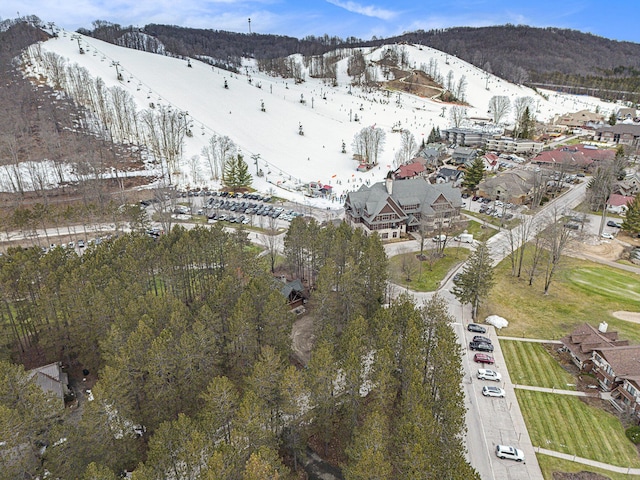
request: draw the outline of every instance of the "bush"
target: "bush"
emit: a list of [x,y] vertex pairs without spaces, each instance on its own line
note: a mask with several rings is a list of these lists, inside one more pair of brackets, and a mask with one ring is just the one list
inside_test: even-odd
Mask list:
[[626,436],[636,445],[640,444],[640,426],[632,426],[628,428],[625,431]]

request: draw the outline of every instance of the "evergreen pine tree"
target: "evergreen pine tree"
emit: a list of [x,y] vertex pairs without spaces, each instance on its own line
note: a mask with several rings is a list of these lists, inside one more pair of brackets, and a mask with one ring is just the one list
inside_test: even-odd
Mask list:
[[485,243],[480,243],[475,250],[469,257],[459,279],[456,283],[452,292],[457,299],[463,304],[467,303],[471,304],[472,312],[472,319],[476,319],[479,307],[482,301],[486,299],[490,291],[494,284],[494,273],[489,249]]
[[224,166],[222,179],[225,186],[232,189],[235,185],[237,181],[237,168],[236,159],[233,157],[226,161]]
[[432,144],[430,143],[434,143],[437,141],[436,138],[436,132],[435,127],[432,127],[431,131],[428,137],[427,143]]
[[463,185],[466,189],[470,191],[474,191],[482,180],[484,175],[484,163],[481,157],[477,156],[473,161],[470,167],[466,171],[464,180]]
[[252,181],[252,177],[249,171],[248,165],[239,153],[236,157],[232,157],[226,162],[223,173],[223,181],[226,187],[232,190],[240,188],[245,188],[251,185]]
[[249,172],[249,168],[247,163],[246,163],[241,155],[238,155],[236,160],[237,164],[237,173],[236,175],[237,187],[244,188],[249,187],[252,182],[252,177]]
[[640,195],[636,195],[635,199],[627,204],[628,209],[624,220],[622,226],[622,230],[626,231],[632,235],[640,233]]

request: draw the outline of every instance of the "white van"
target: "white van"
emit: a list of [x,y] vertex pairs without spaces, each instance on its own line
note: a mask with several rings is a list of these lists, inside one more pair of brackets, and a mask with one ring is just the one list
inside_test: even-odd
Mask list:
[[474,239],[473,238],[473,234],[464,233],[454,238],[454,241],[464,243],[473,243]]

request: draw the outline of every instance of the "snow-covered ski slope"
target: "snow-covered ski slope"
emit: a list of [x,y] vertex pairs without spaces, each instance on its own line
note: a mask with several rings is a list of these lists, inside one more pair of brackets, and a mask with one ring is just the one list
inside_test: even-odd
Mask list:
[[[213,133],[230,137],[239,147],[254,174],[256,170],[251,155],[260,154],[258,164],[265,174],[263,178],[254,177],[254,186],[263,191],[273,190],[276,194],[287,197],[297,196],[276,186],[315,181],[333,185],[336,196],[358,188],[362,183],[379,181],[384,177],[400,145],[400,135],[391,130],[397,123],[412,132],[419,144],[436,125],[441,129],[450,127],[448,111],[451,105],[403,93],[387,95],[384,91],[366,92],[359,88],[348,86],[347,57],[338,63],[338,87],[331,87],[307,75],[304,83],[296,84],[290,79],[275,78],[259,72],[249,60],[240,75],[233,74],[192,59],[190,69],[185,60],[128,49],[83,36],[79,40],[86,53],[80,55],[77,38],[71,38],[72,32],[60,32],[59,37],[42,43],[43,48],[85,68],[95,77],[102,77],[107,86],[120,85],[135,98],[140,110],[148,108],[150,103],[168,105],[187,112],[193,121],[193,137],[186,139],[184,162],[178,181],[184,186],[216,186],[212,181],[194,185],[187,160],[201,154],[202,148]],[[401,45],[408,55],[410,67],[420,68],[434,58],[443,77],[451,70],[455,84],[464,74],[467,85],[464,97],[470,105],[467,112],[470,117],[487,117],[489,99],[496,95],[507,95],[511,100],[527,96],[533,97],[538,120],[548,121],[554,114],[587,109],[605,113],[614,106],[594,98],[562,95],[549,92],[549,101],[529,88],[508,83],[456,58],[431,48],[413,45]],[[352,158],[351,146],[355,133],[372,124],[386,130],[386,143],[380,157],[380,168],[361,173],[356,171],[357,164]],[[366,59],[377,60],[386,47],[363,49]],[[117,80],[115,61],[124,80]],[[207,178],[207,170],[202,159],[202,177]],[[348,153],[340,153],[343,140]],[[301,124],[305,135],[298,133]],[[326,206],[337,207],[337,201]],[[266,111],[260,111],[263,101]]]

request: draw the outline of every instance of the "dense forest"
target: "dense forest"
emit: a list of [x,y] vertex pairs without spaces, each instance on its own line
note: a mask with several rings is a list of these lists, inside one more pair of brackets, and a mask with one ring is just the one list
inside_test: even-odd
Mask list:
[[[461,355],[445,302],[437,297],[420,307],[404,296],[385,307],[386,257],[378,236],[367,237],[345,225],[322,225],[300,218],[293,221],[285,239],[284,255],[289,269],[314,286],[308,307],[314,319],[315,344],[305,369],[291,359],[291,329],[294,318],[265,258],[249,242],[246,232],[227,233],[218,225],[187,230],[177,227],[157,239],[133,233],[93,246],[82,255],[58,247],[45,254],[38,247],[10,249],[0,260],[1,315],[3,319],[0,406],[0,479],[32,477],[46,469],[55,478],[113,478],[125,470],[134,470],[133,479],[296,479],[301,456],[309,445],[341,467],[345,479],[375,478],[386,479],[477,478],[463,457],[464,407],[461,389]],[[81,371],[98,372],[92,400],[62,412],[38,407],[50,403],[26,381],[23,368],[8,362],[29,363],[36,357],[46,362],[62,360],[82,388]]]
[[[224,31],[151,24],[143,28],[125,27],[97,21],[93,30],[81,29],[81,33],[132,48],[139,48],[162,53],[203,58],[217,65],[237,69],[241,55],[263,60],[281,58],[296,53],[311,57],[344,47],[370,46],[405,42],[429,46],[458,57],[511,82],[542,86],[580,94],[593,94],[602,98],[640,101],[640,44],[616,41],[574,30],[508,25],[476,28],[466,27],[410,32],[397,37],[363,40],[352,37],[345,39],[334,37],[307,37],[301,40],[281,35],[245,34]],[[141,36],[157,39],[158,44],[148,48],[140,46],[149,42],[140,40]]]

